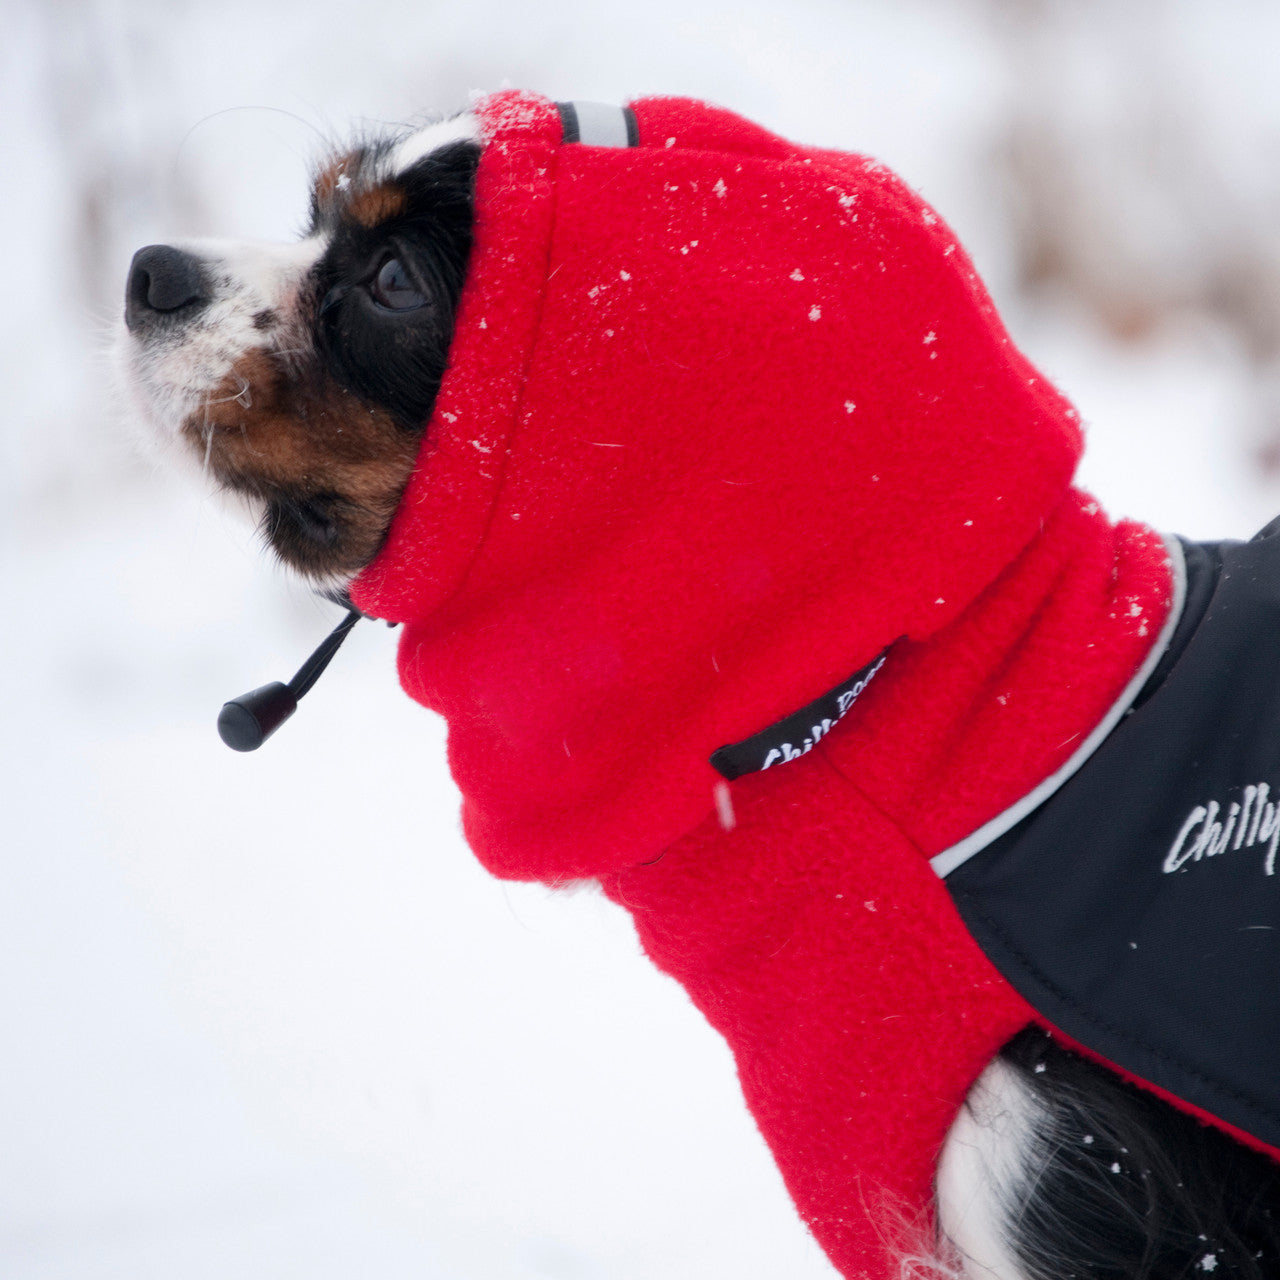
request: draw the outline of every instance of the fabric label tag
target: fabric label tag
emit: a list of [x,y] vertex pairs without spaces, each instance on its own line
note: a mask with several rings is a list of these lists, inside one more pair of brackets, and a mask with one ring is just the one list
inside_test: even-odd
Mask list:
[[710,763],[726,780],[731,781],[741,776],[794,760],[808,753],[847,713],[885,661],[886,653],[882,654],[832,690],[801,709],[743,741],[721,747],[710,756]]

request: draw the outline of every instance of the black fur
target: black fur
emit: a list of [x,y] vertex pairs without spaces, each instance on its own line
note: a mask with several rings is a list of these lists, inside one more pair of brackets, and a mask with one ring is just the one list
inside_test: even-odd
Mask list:
[[[472,241],[474,177],[481,149],[473,142],[457,142],[426,157],[395,180],[407,197],[404,211],[371,230],[344,219],[332,228],[332,244],[312,272],[317,295],[317,342],[338,382],[364,400],[388,410],[407,430],[420,430],[430,413],[443,376]],[[391,311],[377,305],[369,289],[388,257],[398,258],[427,302],[414,310]],[[319,209],[313,209],[313,230],[324,220]]]
[[1280,1275],[1280,1164],[1119,1078],[1112,1071],[1060,1047],[1036,1028],[1028,1028],[1007,1045],[1001,1055],[1037,1101],[1037,1116],[1021,1175],[1004,1213],[1008,1242],[1028,1280],[1276,1280]]
[[341,531],[340,519],[341,509],[346,505],[337,494],[309,495],[301,492],[287,495],[278,491],[268,500],[260,529],[270,544],[291,561],[303,561],[317,549],[329,550],[338,543]]

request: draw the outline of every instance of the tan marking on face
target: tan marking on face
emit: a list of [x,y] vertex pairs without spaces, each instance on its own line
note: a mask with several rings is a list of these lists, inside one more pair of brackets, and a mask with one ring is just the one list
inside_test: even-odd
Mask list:
[[358,169],[359,161],[359,152],[351,152],[336,158],[320,171],[314,182],[313,187],[317,203],[322,207],[329,207]]
[[407,206],[407,196],[403,189],[393,184],[387,183],[357,193],[347,203],[347,213],[357,223],[367,229],[372,229],[403,213]]
[[401,429],[386,411],[368,406],[334,382],[318,363],[301,374],[270,351],[258,349],[244,355],[181,430],[193,449],[206,458],[208,468],[224,486],[265,502],[283,494],[337,498],[339,533],[332,546],[275,547],[292,567],[317,578],[358,572],[379,550],[415,461],[421,434]]

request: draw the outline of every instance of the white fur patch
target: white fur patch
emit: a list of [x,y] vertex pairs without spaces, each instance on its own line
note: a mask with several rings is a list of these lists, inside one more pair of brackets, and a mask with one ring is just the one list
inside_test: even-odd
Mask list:
[[1035,1112],[1035,1100],[1011,1069],[997,1059],[988,1066],[974,1086],[947,1137],[938,1166],[936,1193],[940,1229],[962,1256],[964,1280],[1024,1280],[1024,1275],[1011,1254],[1002,1225],[1011,1190],[1023,1170]]
[[473,114],[465,113],[449,120],[435,123],[418,130],[396,145],[387,157],[388,177],[395,177],[432,153],[448,145],[461,141],[481,141],[478,122]]
[[[194,240],[172,242],[174,247],[199,258],[203,266],[211,298],[195,317],[170,331],[161,328],[131,334],[121,323],[116,342],[116,362],[133,400],[164,442],[176,437],[185,422],[208,405],[207,397],[222,384],[238,360],[248,352],[268,345],[288,350],[290,323],[295,321],[297,294],[306,274],[326,249],[324,240],[314,237],[295,243]],[[255,327],[254,317],[269,310],[278,318],[274,329],[266,334]],[[234,394],[249,394],[246,387]]]

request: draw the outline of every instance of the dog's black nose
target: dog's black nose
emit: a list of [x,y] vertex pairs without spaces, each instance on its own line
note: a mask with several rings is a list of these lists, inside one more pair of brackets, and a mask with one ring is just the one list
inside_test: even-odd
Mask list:
[[186,319],[208,302],[207,285],[201,261],[185,251],[166,245],[152,245],[140,249],[132,259],[126,290],[125,321],[131,331],[166,317]]

